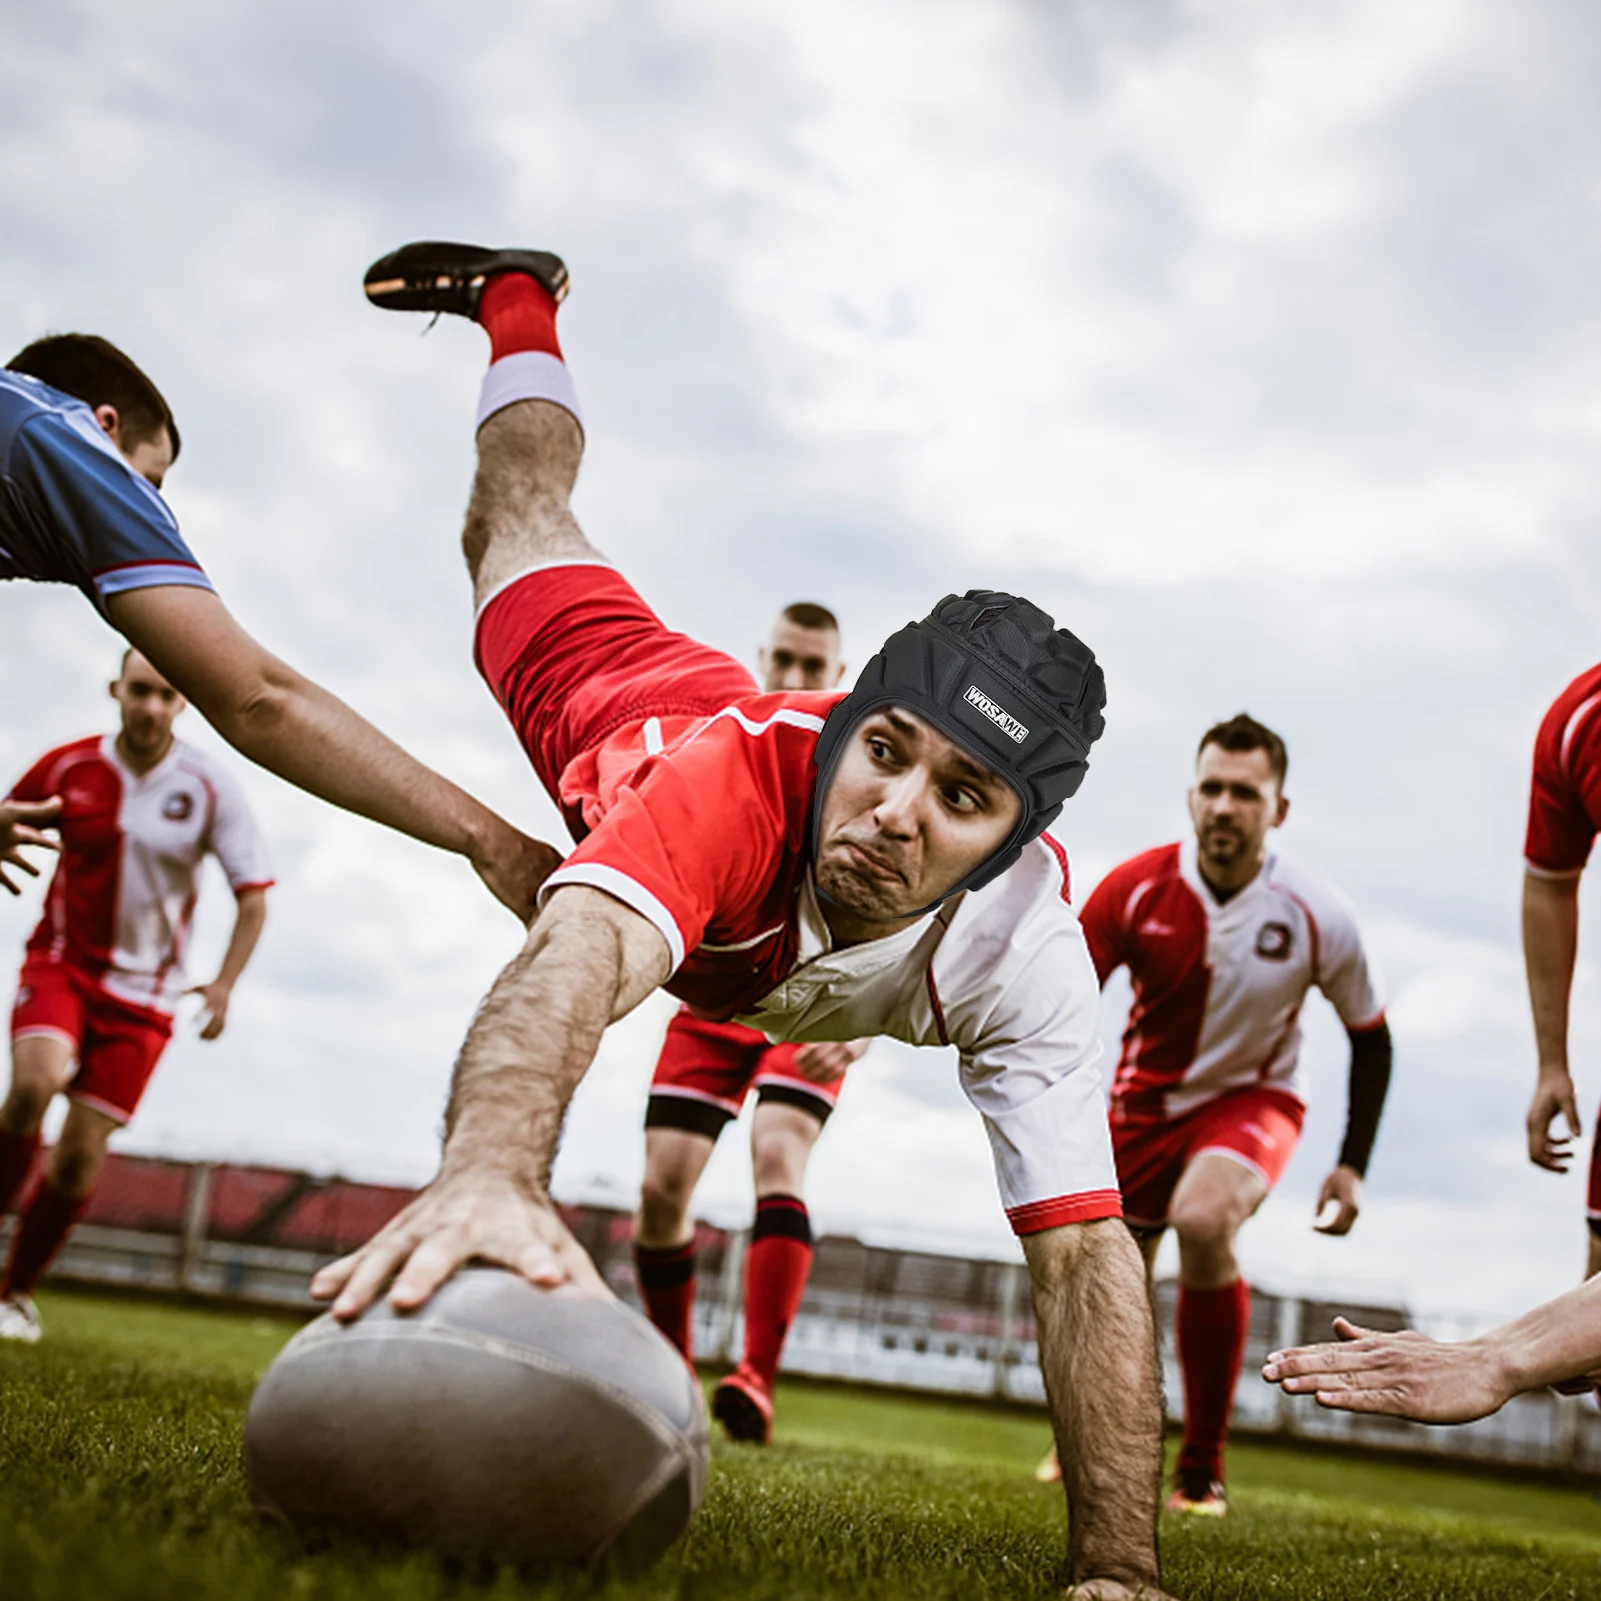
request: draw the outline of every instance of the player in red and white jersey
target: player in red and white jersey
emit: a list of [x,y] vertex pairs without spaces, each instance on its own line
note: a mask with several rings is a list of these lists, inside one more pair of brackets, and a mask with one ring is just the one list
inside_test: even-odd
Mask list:
[[1113,1137],[1126,1212],[1152,1266],[1161,1234],[1172,1225],[1181,1248],[1177,1340],[1185,1382],[1185,1431],[1170,1508],[1215,1514],[1225,1511],[1223,1447],[1249,1319],[1250,1297],[1234,1254],[1234,1237],[1280,1177],[1298,1142],[1305,1107],[1298,1065],[1301,1007],[1310,988],[1321,989],[1349,1031],[1352,1045],[1350,1111],[1340,1158],[1321,1189],[1316,1215],[1337,1209],[1319,1231],[1342,1236],[1356,1220],[1365,1172],[1388,1085],[1391,1047],[1380,999],[1352,912],[1341,896],[1268,849],[1268,836],[1287,816],[1285,745],[1272,730],[1242,714],[1205,732],[1189,802],[1195,837],[1144,853],[1112,869],[1086,902],[1082,922],[1100,981],[1127,965],[1135,992],[1111,1095]]
[[467,315],[485,327],[492,351],[480,398],[477,472],[462,540],[478,603],[476,659],[579,843],[546,884],[528,943],[487,996],[458,1058],[440,1176],[364,1248],[317,1274],[312,1290],[350,1321],[386,1290],[397,1308],[419,1307],[465,1260],[500,1262],[540,1285],[605,1286],[552,1207],[547,1185],[565,1107],[608,1025],[661,986],[710,1021],[737,1019],[782,1042],[840,1042],[876,1034],[957,1049],[959,1079],[989,1131],[1001,1197],[1031,1268],[1043,1371],[1071,1466],[1067,1476],[1074,1586],[1100,1598],[1161,1597],[1155,1539],[1161,1420],[1150,1312],[1138,1251],[1124,1226],[1097,1071],[1095,976],[1070,901],[1065,852],[1044,832],[1078,786],[1103,723],[1104,679],[1090,650],[1025,599],[990,590],[945,597],[930,616],[895,632],[846,694],[761,693],[731,658],[668,630],[580,531],[569,504],[584,445],[575,391],[555,333],[567,268],[551,254],[420,242],[369,269],[367,295],[383,307]]
[[0,1337],[35,1340],[41,1331],[30,1293],[88,1203],[112,1133],[131,1118],[171,1035],[175,1003],[191,987],[182,967],[201,863],[214,854],[227,873],[237,904],[234,928],[218,975],[197,987],[208,1015],[201,1037],[215,1040],[225,1027],[231,994],[260,937],[271,874],[263,842],[236,781],[207,756],[175,739],[171,728],[186,702],[142,656],[130,649],[110,690],[121,711],[117,735],[83,739],[45,753],[13,787],[11,801],[27,803],[59,796],[60,857],[38,926],[28,941],[11,1026],[13,1072],[9,1092],[0,1109],[0,1214],[22,1195],[38,1153],[45,1114],[56,1093],[69,1096],[68,1114],[46,1170],[22,1208],[0,1293]]
[[[1541,723],[1535,744],[1526,837],[1522,920],[1525,966],[1537,1047],[1537,1085],[1525,1120],[1530,1161],[1553,1172],[1566,1172],[1582,1128],[1568,1058],[1569,1007],[1578,946],[1579,884],[1601,822],[1601,668],[1600,664],[1579,675],[1552,704]],[[1590,1161],[1587,1214],[1589,1230],[1586,1278],[1601,1270],[1601,1122]],[[1559,1112],[1566,1118],[1567,1136],[1553,1136],[1550,1129]]]
[[[713,1411],[732,1437],[766,1444],[772,1437],[774,1384],[786,1334],[803,1297],[812,1262],[812,1232],[802,1187],[811,1152],[837,1102],[846,1068],[866,1051],[868,1042],[773,1043],[762,1033],[737,1023],[706,1021],[683,1006],[669,1024],[645,1111],[646,1159],[634,1248],[638,1290],[652,1320],[689,1360],[696,1285],[696,1248],[690,1209],[694,1192],[723,1128],[738,1115],[749,1093],[757,1095],[751,1131],[756,1211],[743,1272],[744,1328],[743,1361],[713,1392]],[[784,608],[758,656],[766,692],[831,690],[844,676],[838,621],[827,608],[803,601]]]

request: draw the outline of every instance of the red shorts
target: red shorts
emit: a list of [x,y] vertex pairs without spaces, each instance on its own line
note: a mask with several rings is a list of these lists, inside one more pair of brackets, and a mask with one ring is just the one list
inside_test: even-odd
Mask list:
[[683,1008],[671,1020],[652,1082],[644,1126],[677,1128],[715,1138],[738,1113],[753,1086],[761,1101],[796,1106],[825,1122],[836,1105],[844,1075],[820,1084],[805,1077],[793,1066],[799,1044],[772,1044],[763,1034],[739,1023],[705,1021]]
[[1594,1137],[1588,1177],[1587,1216],[1592,1231],[1601,1236],[1601,1112],[1598,1112],[1598,1120]]
[[23,968],[11,1023],[12,1042],[31,1037],[54,1037],[72,1046],[78,1066],[68,1088],[69,1097],[123,1124],[132,1117],[173,1031],[171,1017],[111,997],[90,977],[60,963],[30,963]]
[[578,835],[585,832],[570,795],[564,805],[561,778],[574,759],[593,751],[618,730],[651,718],[700,719],[759,692],[751,674],[731,657],[668,629],[614,568],[598,563],[553,565],[523,574],[492,595],[479,611],[474,659],[510,720],[535,771]]
[[1159,1227],[1165,1225],[1173,1192],[1188,1165],[1200,1154],[1216,1151],[1257,1172],[1271,1189],[1280,1178],[1298,1143],[1305,1109],[1296,1098],[1280,1090],[1263,1087],[1226,1092],[1179,1118],[1119,1121],[1114,1103],[1112,1126],[1113,1145],[1126,1218],[1132,1226]]

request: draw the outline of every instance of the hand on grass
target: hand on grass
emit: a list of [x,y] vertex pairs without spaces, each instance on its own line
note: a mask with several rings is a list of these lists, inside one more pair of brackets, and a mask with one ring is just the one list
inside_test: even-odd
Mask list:
[[[1558,1067],[1549,1069],[1542,1067],[1526,1119],[1529,1160],[1535,1165],[1557,1173],[1566,1173],[1573,1156],[1573,1142],[1580,1137],[1582,1130],[1572,1079],[1566,1068]],[[1559,1113],[1564,1117],[1568,1131],[1566,1135],[1553,1136],[1550,1127]]]
[[501,1174],[463,1171],[441,1175],[361,1249],[319,1270],[311,1283],[314,1298],[333,1301],[332,1314],[343,1322],[358,1318],[393,1280],[388,1297],[397,1310],[410,1311],[422,1306],[456,1270],[471,1261],[488,1262],[521,1274],[537,1287],[554,1288],[565,1283],[601,1296],[610,1293],[587,1254],[575,1241],[547,1199],[534,1197]]
[[1263,1378],[1294,1394],[1312,1394],[1323,1407],[1354,1412],[1383,1414],[1438,1424],[1466,1423],[1496,1411],[1513,1393],[1490,1349],[1481,1341],[1440,1342],[1414,1331],[1376,1334],[1338,1317],[1333,1324],[1340,1341],[1272,1353],[1263,1366]]
[[526,925],[532,921],[537,909],[537,897],[545,881],[563,861],[562,854],[549,845],[523,834],[509,824],[503,824],[472,857],[473,866],[492,893]]
[[41,826],[47,826],[58,817],[61,807],[60,796],[41,802],[0,801],[0,885],[13,895],[21,894],[21,886],[5,871],[9,866],[32,877],[39,877],[39,869],[23,855],[19,847],[26,845],[52,851],[59,851],[58,840],[41,831]]
[[795,1070],[810,1083],[829,1084],[841,1077],[848,1068],[866,1052],[871,1042],[865,1038],[848,1042],[823,1042],[804,1045],[798,1049],[793,1059]]
[[[1314,1210],[1314,1228],[1316,1232],[1333,1236],[1343,1236],[1349,1233],[1361,1210],[1363,1185],[1362,1177],[1352,1168],[1342,1164],[1337,1166],[1325,1179]],[[1331,1204],[1337,1208],[1334,1217],[1327,1223],[1318,1221]]]

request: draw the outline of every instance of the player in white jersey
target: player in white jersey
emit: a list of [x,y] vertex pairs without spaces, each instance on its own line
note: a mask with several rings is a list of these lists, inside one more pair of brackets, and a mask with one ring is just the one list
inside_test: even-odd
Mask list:
[[1207,731],[1200,744],[1189,803],[1195,838],[1142,853],[1112,870],[1087,900],[1081,919],[1100,981],[1127,965],[1135,992],[1111,1097],[1113,1138],[1126,1216],[1142,1242],[1149,1269],[1164,1229],[1174,1227],[1181,1248],[1177,1338],[1185,1385],[1185,1432],[1170,1509],[1220,1515],[1226,1509],[1222,1450],[1249,1322],[1250,1296],[1234,1254],[1235,1235],[1280,1177],[1297,1144],[1305,1109],[1299,1070],[1300,1009],[1310,988],[1322,990],[1351,1034],[1351,1110],[1342,1150],[1318,1197],[1319,1232],[1343,1236],[1357,1220],[1365,1172],[1389,1081],[1391,1046],[1383,1009],[1351,909],[1339,895],[1269,850],[1267,837],[1287,816],[1285,745],[1270,729],[1242,714]]
[[87,1205],[113,1133],[131,1118],[171,1035],[174,1007],[189,986],[182,966],[201,864],[208,854],[218,857],[237,899],[233,932],[216,978],[196,987],[207,1014],[201,1038],[216,1039],[225,1027],[231,994],[260,937],[271,874],[261,837],[235,780],[208,757],[175,739],[171,726],[186,702],[137,651],[129,650],[111,690],[122,714],[117,735],[82,739],[44,754],[13,788],[10,801],[25,804],[58,795],[61,856],[37,927],[28,942],[12,1022],[12,1080],[0,1113],[0,1214],[22,1195],[38,1154],[45,1111],[59,1092],[72,1103],[48,1165],[21,1211],[0,1293],[0,1337],[37,1340],[41,1328],[30,1293]]

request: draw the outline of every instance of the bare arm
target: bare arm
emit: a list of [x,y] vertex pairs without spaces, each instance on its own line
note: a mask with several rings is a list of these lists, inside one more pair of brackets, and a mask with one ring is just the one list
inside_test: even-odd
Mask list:
[[1070,1519],[1070,1566],[1074,1585],[1102,1584],[1085,1594],[1161,1594],[1156,1541],[1163,1421],[1154,1329],[1141,1254],[1121,1221],[1105,1220],[1065,1226],[1022,1238],[1032,1282],[1041,1361],[1062,1468]]
[[201,1032],[201,1038],[209,1041],[218,1038],[225,1029],[231,993],[257,947],[266,919],[266,890],[259,888],[242,890],[236,897],[236,913],[232,933],[218,974],[210,984],[196,986],[189,992],[202,995],[208,1019]]
[[603,892],[581,886],[563,886],[535,922],[523,949],[498,978],[472,1024],[455,1068],[440,1172],[429,1187],[361,1250],[322,1270],[312,1282],[314,1296],[335,1300],[335,1316],[354,1319],[394,1277],[391,1302],[407,1310],[423,1304],[457,1268],[473,1257],[499,1263],[547,1287],[571,1278],[600,1289],[594,1267],[559,1220],[549,1194],[549,1179],[566,1105],[591,1063],[606,1026],[629,1011],[670,976],[671,958],[665,940],[648,921]]
[[532,912],[538,887],[560,861],[559,852],[526,837],[472,797],[419,762],[339,700],[268,652],[238,625],[214,593],[194,587],[168,586],[133,590],[110,598],[108,606],[113,625],[201,710],[222,736],[250,759],[313,795],[429,844],[467,857],[492,891],[525,921]]
[[[1552,879],[1526,872],[1523,893],[1522,924],[1526,973],[1538,1055],[1537,1085],[1526,1119],[1530,1161],[1553,1172],[1565,1172],[1572,1158],[1571,1143],[1581,1131],[1567,1051],[1569,1004],[1578,943],[1578,876]],[[1559,1112],[1565,1116],[1568,1136],[1553,1137],[1550,1126]]]
[[1491,1414],[1517,1394],[1601,1372],[1601,1275],[1513,1321],[1471,1341],[1439,1342],[1412,1331],[1377,1335],[1340,1318],[1334,1324],[1341,1341],[1271,1354],[1262,1372],[1292,1393],[1314,1394],[1320,1405],[1341,1410],[1387,1414],[1432,1423],[1462,1423]]
[[14,895],[21,894],[21,886],[8,875],[7,868],[14,868],[32,877],[39,877],[39,869],[22,854],[21,847],[26,845],[52,851],[59,850],[58,842],[41,830],[51,826],[59,814],[61,803],[58,796],[48,800],[37,802],[0,801],[0,886]]

